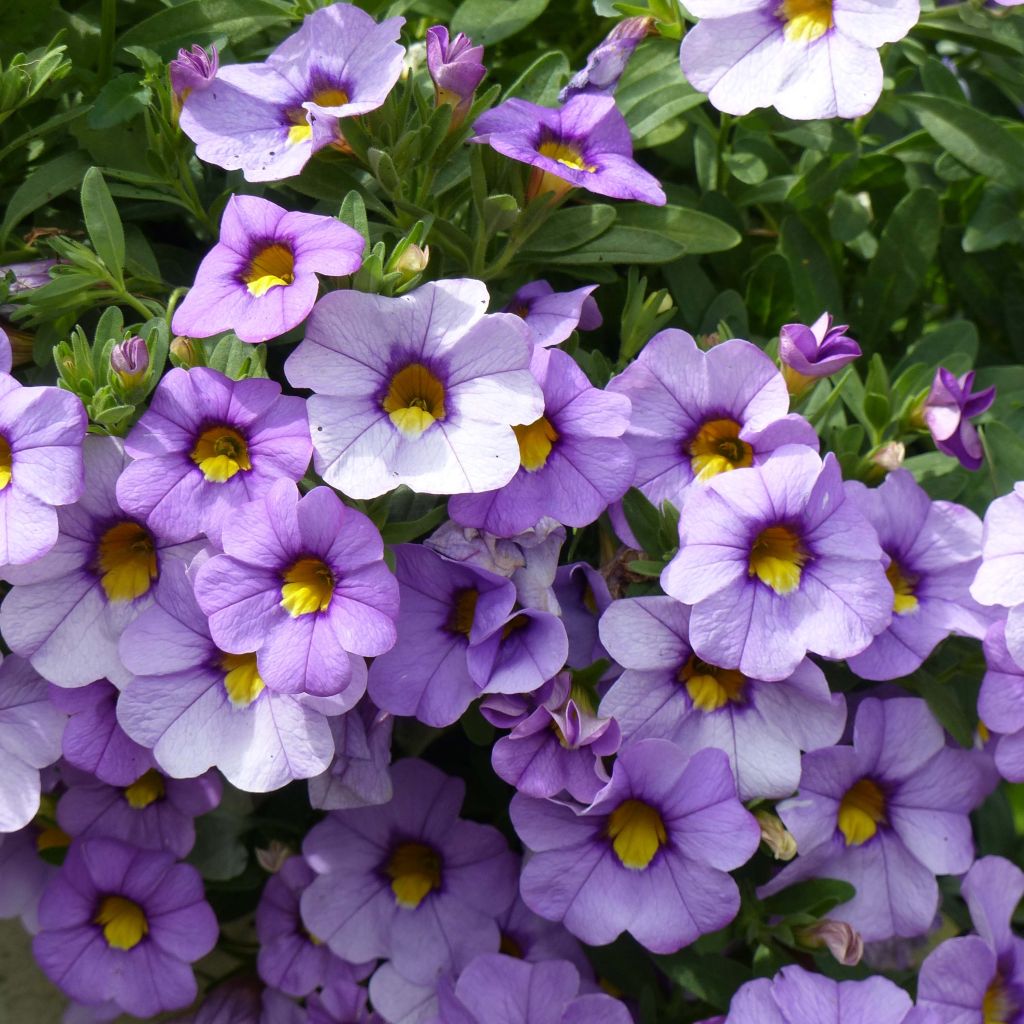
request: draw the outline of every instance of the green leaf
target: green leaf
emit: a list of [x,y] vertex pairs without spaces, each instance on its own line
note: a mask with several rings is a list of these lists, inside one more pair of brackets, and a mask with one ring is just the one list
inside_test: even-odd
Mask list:
[[976,715],[969,713],[957,696],[955,680],[938,678],[922,667],[912,677],[913,687],[920,696],[924,698],[929,708],[941,724],[963,748],[970,748],[973,744],[974,733],[977,723]]
[[559,51],[550,51],[545,53],[530,65],[510,86],[502,99],[521,98],[540,105],[553,106],[557,101],[558,92],[569,77],[570,69],[568,60],[564,54]]
[[688,207],[669,205],[658,207],[640,203],[619,206],[616,226],[645,230],[657,234],[681,247],[685,253],[695,255],[726,251],[740,244],[741,236],[731,225],[709,214]]
[[685,250],[678,244],[654,231],[620,225],[616,223],[599,237],[579,248],[563,253],[547,257],[547,263],[553,265],[584,266],[608,264],[640,264],[672,262],[685,255]]
[[847,881],[825,878],[817,878],[794,884],[764,900],[763,904],[766,914],[787,916],[799,913],[807,913],[819,918],[835,907],[853,899],[856,894],[856,888]]
[[599,236],[609,228],[616,219],[615,207],[601,203],[562,208],[555,212],[529,240],[528,247],[521,255],[524,260],[538,254],[560,253],[584,244]]
[[360,233],[365,241],[364,254],[371,243],[365,204],[361,194],[358,190],[353,189],[347,193],[341,205],[339,216],[340,220]]
[[755,266],[748,281],[745,304],[750,315],[765,334],[774,335],[791,312],[794,297],[793,286],[788,263],[780,253],[771,252]]
[[703,103],[706,97],[689,86],[679,71],[678,59],[679,42],[661,38],[643,40],[630,62],[616,91],[616,104],[629,126],[634,139],[641,140],[678,115]]
[[65,192],[79,185],[85,172],[90,166],[85,156],[78,152],[63,154],[44,164],[37,166],[14,192],[9,199],[0,228],[0,241],[6,240],[12,228],[31,213]]
[[96,252],[114,277],[120,282],[122,278],[125,258],[125,243],[124,232],[118,212],[101,171],[93,166],[86,173],[82,184],[81,195],[82,210],[88,234]]
[[464,0],[451,22],[451,33],[463,32],[476,44],[489,46],[520,31],[541,15],[548,5],[549,0]]
[[630,528],[645,552],[654,555],[661,554],[661,516],[659,512],[637,488],[630,488],[623,499],[623,510]]
[[99,93],[87,116],[87,123],[90,128],[96,130],[107,129],[129,121],[140,114],[147,107],[152,95],[150,87],[142,82],[137,74],[122,74],[108,82]]
[[780,248],[788,263],[793,283],[798,315],[803,322],[812,323],[826,310],[837,316],[842,316],[842,293],[833,268],[830,256],[819,240],[798,216],[790,215],[785,218],[780,228]]
[[388,544],[406,543],[415,540],[429,532],[442,523],[448,514],[446,505],[443,501],[441,504],[417,519],[411,521],[395,522],[387,522],[382,531],[383,541]]
[[1007,189],[995,184],[987,184],[983,192],[980,202],[968,221],[962,244],[964,251],[970,253],[987,251],[1008,243],[1019,244],[1024,240],[1024,194],[1019,190]]
[[753,977],[750,968],[728,957],[717,955],[700,955],[691,950],[684,950],[676,954],[654,957],[655,961],[668,976],[684,989],[717,1010],[727,1010],[736,991]]

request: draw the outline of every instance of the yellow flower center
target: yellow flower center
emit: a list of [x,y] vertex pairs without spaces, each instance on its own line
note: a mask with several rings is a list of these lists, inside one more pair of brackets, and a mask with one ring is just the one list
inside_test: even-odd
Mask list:
[[468,638],[474,622],[476,606],[479,598],[479,591],[470,588],[459,591],[456,595],[446,627],[451,632],[463,635]]
[[97,563],[101,583],[109,601],[129,601],[144,595],[158,576],[158,567],[154,541],[147,529],[133,521],[123,521],[107,529],[98,543]]
[[245,708],[252,704],[263,690],[265,685],[258,671],[256,653],[238,654],[222,653],[219,659],[219,666],[225,673],[223,683],[231,704],[238,708]]
[[730,702],[740,704],[744,702],[744,689],[746,680],[743,674],[737,670],[724,669],[711,665],[692,654],[679,671],[678,678],[685,686],[694,706],[699,710],[706,713],[718,710]]
[[0,491],[6,488],[11,482],[13,461],[11,448],[8,442],[4,437],[0,436]]
[[415,909],[429,893],[440,887],[442,870],[439,856],[429,846],[415,842],[401,844],[395,849],[384,870],[391,881],[391,887],[398,905],[408,909]]
[[280,603],[292,617],[324,611],[329,607],[335,587],[335,579],[329,567],[321,559],[307,557],[300,559],[284,572],[281,592],[282,598]]
[[218,483],[226,482],[239,472],[252,470],[247,443],[239,432],[227,426],[213,426],[203,431],[199,436],[190,456],[192,460],[202,471],[207,481]]
[[588,163],[578,147],[568,142],[556,140],[550,140],[541,143],[538,149],[538,153],[561,164],[566,167],[591,173],[596,171],[596,166]]
[[983,1024],[1011,1024],[1019,1008],[1016,1004],[1001,975],[998,971],[985,993],[982,1005]]
[[885,810],[885,796],[878,784],[867,778],[861,778],[844,795],[840,803],[838,815],[838,827],[844,837],[847,846],[860,846],[876,835],[879,824],[886,823]]
[[895,559],[892,559],[886,570],[886,576],[893,590],[894,596],[893,609],[895,613],[901,615],[916,612],[919,603],[914,591],[914,587],[917,581],[916,577],[905,572]]
[[613,850],[624,867],[633,870],[643,870],[650,864],[660,847],[667,844],[667,834],[662,818],[656,809],[637,799],[627,799],[610,814],[606,828],[607,836],[612,839]]
[[349,98],[346,92],[339,88],[335,88],[327,87],[316,90],[312,96],[311,101],[322,106],[329,107],[339,106],[349,103]]
[[70,845],[71,839],[63,830],[56,826],[49,826],[42,829],[37,836],[35,845],[38,852],[42,852],[49,849],[62,849],[66,848]]
[[781,596],[789,594],[799,586],[803,566],[809,557],[798,536],[793,530],[784,526],[773,526],[762,530],[753,543],[749,556],[748,573],[751,577],[755,576]]
[[294,280],[294,255],[290,248],[283,243],[275,242],[265,246],[252,257],[247,268],[242,275],[242,279],[246,284],[249,292],[255,297],[261,297],[274,287],[291,285]]
[[833,0],[783,0],[775,15],[785,21],[785,39],[794,42],[809,43],[818,39],[834,27]]
[[383,408],[389,415],[394,425],[406,436],[414,438],[419,436],[437,420],[445,420],[445,389],[440,380],[425,366],[419,363],[412,363],[396,373],[392,379],[386,396],[383,401]]
[[514,425],[513,429],[519,445],[521,462],[522,467],[529,472],[533,472],[543,467],[546,463],[554,445],[559,436],[547,418],[543,416],[529,425]]
[[688,446],[688,451],[691,457],[691,466],[696,480],[705,481],[723,472],[751,466],[753,462],[753,451],[750,445],[738,437],[742,426],[732,419],[716,419],[704,423]]
[[102,901],[93,922],[102,927],[104,937],[110,947],[126,951],[135,947],[149,931],[148,923],[142,908],[135,902],[120,896],[107,896]]
[[124,790],[124,798],[132,808],[138,810],[144,809],[165,796],[165,786],[163,777],[155,769],[150,769]]

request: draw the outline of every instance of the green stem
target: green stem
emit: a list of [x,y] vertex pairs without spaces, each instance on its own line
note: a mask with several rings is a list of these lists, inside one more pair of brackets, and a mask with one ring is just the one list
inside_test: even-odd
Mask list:
[[101,33],[98,77],[100,82],[104,83],[111,77],[116,39],[116,16],[117,0],[102,0],[101,11]]

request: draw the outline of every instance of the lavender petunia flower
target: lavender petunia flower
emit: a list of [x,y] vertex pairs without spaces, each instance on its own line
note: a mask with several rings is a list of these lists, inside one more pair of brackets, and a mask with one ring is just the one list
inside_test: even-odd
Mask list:
[[48,701],[46,684],[27,662],[15,656],[8,656],[0,666],[0,809],[0,834],[18,831],[28,824],[38,811],[40,802],[40,771],[57,761],[60,756],[61,737],[67,718]]
[[830,746],[840,739],[846,720],[844,697],[830,693],[823,671],[808,659],[801,660],[790,677],[769,683],[703,661],[694,652],[689,641],[690,609],[669,597],[655,596],[615,600],[601,617],[600,636],[609,653],[625,670],[601,701],[600,714],[615,718],[628,742],[651,737],[670,739],[688,753],[711,746],[726,751],[742,799],[775,798],[791,795],[800,781],[800,751]]
[[870,697],[859,704],[853,731],[853,746],[837,746],[805,754],[798,796],[779,804],[778,813],[796,839],[799,855],[759,892],[767,896],[805,878],[836,878],[848,881],[858,890],[854,899],[830,911],[829,916],[854,926],[866,942],[922,934],[931,927],[938,905],[937,874],[961,874],[971,865],[974,853],[969,814],[986,795],[990,785],[975,763],[973,752],[946,746],[944,732],[922,700],[898,697],[883,702]]
[[890,625],[862,652],[849,659],[850,668],[864,679],[879,680],[898,678],[916,670],[939,642],[952,632],[982,640],[993,617],[970,597],[969,588],[980,562],[982,524],[968,508],[947,501],[932,501],[907,470],[897,470],[889,474],[880,487],[871,490],[855,480],[845,483],[847,497],[875,527],[882,550],[889,560],[885,573],[893,592],[893,615]]
[[687,0],[687,10],[701,21],[685,34],[680,53],[681,68],[691,86],[707,94],[714,107],[729,114],[743,115],[758,107],[773,106],[784,116],[792,119],[847,118],[859,117],[872,109],[882,91],[883,75],[878,47],[904,38],[917,21],[920,13],[919,0],[782,0]]
[[783,379],[777,368],[760,349],[746,341],[734,338],[703,353],[690,335],[675,328],[656,333],[631,365],[609,383],[608,390],[626,395],[632,403],[631,422],[623,438],[633,449],[638,463],[633,483],[657,506],[667,499],[678,506],[687,487],[695,481],[705,482],[722,473],[763,463],[782,445],[801,444],[817,450],[818,440],[814,429],[803,417],[789,413],[789,396]]
[[505,537],[515,536],[547,516],[567,526],[582,527],[596,520],[611,501],[619,500],[628,488],[634,472],[634,458],[622,435],[629,425],[629,398],[593,387],[572,357],[560,350],[537,348],[533,352],[530,369],[544,393],[545,405],[542,415],[528,425],[513,427],[520,451],[520,469],[502,489],[476,494],[454,495],[449,502],[449,514],[454,521]]
[[536,914],[517,896],[511,907],[497,919],[501,935],[500,952],[533,963],[551,960],[571,961],[586,984],[591,984],[594,978],[593,969],[579,941],[561,924],[547,920]]
[[549,193],[561,198],[575,186],[599,195],[638,201],[660,206],[666,203],[665,194],[657,180],[633,159],[632,139],[626,122],[611,96],[579,94],[574,96],[561,108],[547,108],[519,99],[511,99],[482,114],[475,123],[476,136],[469,141],[487,144],[503,155],[534,168],[526,194],[531,198]]
[[59,537],[51,552],[29,565],[5,568],[1,575],[15,586],[5,598],[0,616],[0,631],[12,649],[32,662],[34,668],[50,682],[60,686],[81,686],[105,678],[120,687],[130,678],[116,651],[121,632],[152,600],[167,562],[192,556],[196,544],[172,545],[167,539],[125,514],[115,499],[115,483],[128,461],[119,438],[90,435],[83,444],[85,490],[77,504],[58,509]]
[[299,910],[300,897],[317,876],[301,856],[292,856],[266,883],[256,912],[255,925],[260,946],[258,968],[260,976],[266,984],[293,996],[306,996],[332,979],[362,980],[370,974],[374,966],[372,962],[354,965],[336,957],[327,946],[309,934],[302,925]]
[[312,807],[324,810],[339,810],[386,803],[391,799],[393,792],[390,774],[391,742],[394,719],[389,713],[378,711],[368,699],[364,699],[350,714],[333,717],[329,723],[335,746],[335,755],[327,771],[309,780],[309,796]]
[[143,1018],[189,1005],[198,993],[191,964],[213,950],[218,934],[217,920],[205,898],[201,878],[193,866],[176,863],[171,854],[139,850],[115,839],[89,839],[72,843],[60,872],[51,880],[41,900],[39,915],[41,930],[32,943],[34,955],[45,974],[69,996],[90,1005],[113,1001],[125,1012]]
[[230,329],[244,342],[259,343],[278,336],[302,323],[313,309],[319,289],[317,274],[342,276],[354,273],[361,266],[364,241],[360,234],[335,218],[287,210],[260,197],[232,195],[224,209],[218,242],[207,254],[198,268],[195,283],[173,315],[172,330],[177,334],[204,338]]
[[1018,867],[1001,857],[990,856],[977,860],[962,882],[962,893],[968,905],[977,934],[947,940],[930,953],[921,966],[918,985],[919,1005],[932,1011],[939,1024],[1018,1024],[1024,1017],[1024,940],[1012,932],[1012,918],[1024,891],[1024,875]]
[[546,919],[562,921],[571,932],[589,944],[607,944],[625,930],[654,953],[669,953],[729,923],[739,909],[739,891],[727,873],[751,858],[761,838],[756,820],[740,805],[726,756],[718,750],[703,750],[689,758],[672,743],[650,738],[625,747],[616,760],[611,780],[588,807],[578,813],[568,806],[515,795],[510,808],[514,829],[534,853],[523,869],[520,887],[525,904]]
[[832,315],[826,312],[809,327],[802,324],[786,324],[779,331],[779,355],[783,374],[792,393],[798,394],[816,380],[834,374],[861,356],[862,352],[858,343],[846,334],[848,325],[834,326]]
[[528,609],[514,612],[515,590],[511,582],[464,563],[451,563],[424,546],[408,544],[395,546],[396,572],[401,591],[397,644],[388,652],[375,659],[370,669],[368,693],[376,705],[396,715],[413,715],[426,724],[443,727],[456,721],[475,698],[485,693],[523,693],[535,690],[564,666],[568,645],[565,628],[556,616]]
[[366,988],[348,980],[343,976],[333,975],[324,987],[309,997],[306,1002],[308,1024],[384,1024],[378,1013],[370,1010],[368,1004],[368,992]]
[[309,1018],[305,1009],[287,995],[272,988],[263,987],[255,977],[243,976],[231,978],[212,989],[194,1014],[175,1024],[309,1024]]
[[579,995],[580,976],[572,964],[557,960],[534,964],[498,954],[484,954],[475,958],[462,972],[454,986],[444,978],[438,985],[438,1015],[430,1024],[584,1024],[632,1024],[632,1018],[624,1004],[604,993]]
[[40,850],[48,847],[41,831],[32,824],[17,832],[0,834],[0,876],[3,880],[0,890],[0,920],[19,918],[22,925],[29,934],[36,934],[39,930],[37,912],[40,898],[47,884],[57,869],[42,859]]
[[301,28],[278,46],[263,64],[241,64],[221,68],[207,88],[188,95],[180,118],[181,129],[195,142],[200,159],[229,170],[241,169],[247,181],[275,181],[298,174],[316,150],[331,143],[336,128],[317,138],[315,127],[376,109],[383,103],[401,73],[405,49],[396,41],[404,18],[392,18],[378,23],[353,4],[336,3],[307,15]]
[[[221,649],[237,656],[255,652],[259,674],[266,686],[280,693],[307,692],[321,697],[347,693],[353,678],[349,654],[364,657],[380,655],[394,646],[399,587],[384,562],[381,535],[367,517],[343,504],[331,489],[319,486],[301,497],[291,481],[278,480],[264,497],[237,510],[223,530],[223,552],[199,567],[194,587],[199,605],[209,617],[211,636]],[[350,696],[351,707],[362,692]]]
[[160,381],[148,408],[125,440],[126,451],[135,459],[122,474],[116,487],[120,506],[169,539],[188,540],[204,532],[216,536],[225,517],[241,505],[265,495],[277,479],[299,480],[307,469],[312,451],[304,400],[295,396],[282,396],[278,383],[260,378],[235,381],[212,369],[173,369]]
[[585,67],[575,74],[559,94],[559,99],[563,104],[576,93],[599,94],[613,94],[637,46],[654,27],[656,23],[654,17],[628,17],[617,24],[600,44],[589,53]]
[[598,285],[589,285],[567,292],[556,292],[546,280],[538,280],[521,287],[512,297],[503,310],[521,317],[532,331],[532,339],[535,345],[546,348],[559,344],[567,339],[574,330],[589,331],[600,327],[603,322],[598,306],[592,295]]
[[554,590],[569,639],[569,652],[566,663],[572,668],[583,669],[602,659],[610,659],[599,637],[599,619],[613,601],[607,583],[602,573],[583,561],[559,567],[555,582]]
[[994,752],[994,763],[1000,774],[1011,782],[1024,782],[1024,667],[1015,660],[1007,647],[1005,622],[998,622],[992,625],[984,640],[984,648],[987,670],[983,678],[978,700],[978,715],[987,729],[999,735]]
[[83,487],[82,446],[87,424],[85,409],[77,396],[54,387],[22,387],[12,376],[0,373],[0,565],[21,565],[45,555],[58,540],[58,515],[55,506],[68,506],[79,499]]
[[452,126],[458,126],[464,120],[472,104],[475,91],[487,71],[482,62],[484,46],[474,46],[466,35],[459,33],[451,40],[447,27],[439,25],[428,29],[426,35],[427,68],[435,87],[436,102],[440,105],[446,104],[452,107]]
[[945,454],[958,459],[967,470],[978,470],[983,463],[984,452],[976,430],[970,420],[988,410],[995,401],[996,387],[990,387],[972,394],[975,372],[971,371],[959,378],[943,367],[939,367],[922,410],[923,419],[931,434],[937,449]]
[[463,968],[477,953],[498,950],[499,934],[495,918],[511,905],[515,890],[515,860],[497,829],[458,819],[465,784],[418,760],[402,760],[394,766],[395,795],[388,805],[332,813],[307,835],[302,852],[319,876],[301,896],[303,924],[339,956],[354,963],[387,956],[399,973],[416,984],[431,983],[440,970]]
[[308,407],[315,451],[314,466],[326,482],[355,498],[374,498],[403,483],[422,493],[452,493],[487,491],[505,485],[520,467],[520,452],[512,424],[531,424],[543,414],[543,395],[529,371],[530,348],[526,326],[510,314],[485,314],[489,298],[482,282],[459,279],[429,283],[403,296],[392,298],[351,291],[333,291],[318,303],[307,326],[305,338],[284,364],[287,377],[294,386],[314,389]]
[[689,489],[682,511],[679,551],[662,573],[662,586],[672,597],[692,606],[688,637],[696,655],[710,664],[737,670],[754,679],[773,680],[789,677],[808,651],[832,658],[847,658],[861,652],[892,620],[893,591],[883,569],[882,553],[873,527],[845,495],[838,462],[831,453],[823,460],[804,446],[786,446],[763,465],[714,477],[705,487]]
[[306,779],[325,771],[335,751],[327,716],[343,714],[365,690],[365,661],[351,657],[352,682],[340,697],[323,697],[275,692],[264,684],[254,654],[230,655],[216,646],[182,565],[170,566],[165,583],[154,604],[125,631],[120,648],[127,669],[135,674],[118,702],[118,721],[130,737],[151,749],[162,771],[175,778],[192,778],[216,766],[234,786],[254,793],[275,790],[294,779]]
[[182,104],[191,93],[207,89],[213,82],[219,68],[219,56],[216,46],[211,46],[209,52],[198,44],[193,44],[189,51],[184,48],[179,49],[177,58],[169,62],[168,67],[172,91],[178,104]]

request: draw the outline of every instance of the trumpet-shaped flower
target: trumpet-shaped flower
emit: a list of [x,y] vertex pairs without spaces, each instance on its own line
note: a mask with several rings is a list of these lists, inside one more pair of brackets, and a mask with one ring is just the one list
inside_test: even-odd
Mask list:
[[589,331],[600,327],[603,321],[598,306],[591,294],[598,285],[589,285],[567,292],[556,292],[546,280],[538,280],[521,287],[512,297],[505,307],[505,311],[519,315],[531,329],[534,344],[546,348],[560,343],[568,338],[574,330]]
[[971,371],[959,378],[943,367],[939,367],[922,410],[923,418],[939,451],[957,459],[968,470],[979,470],[985,455],[980,439],[971,419],[987,411],[995,401],[996,387],[990,387],[972,394],[975,373]]

